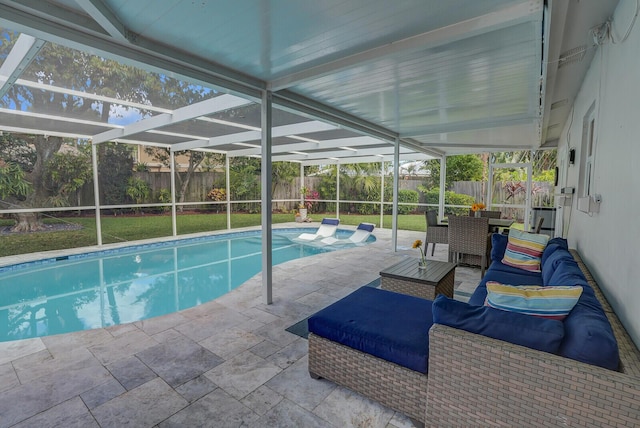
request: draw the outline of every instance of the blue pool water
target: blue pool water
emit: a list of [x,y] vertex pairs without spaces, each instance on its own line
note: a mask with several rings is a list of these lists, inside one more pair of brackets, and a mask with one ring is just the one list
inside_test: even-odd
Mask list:
[[[28,263],[0,268],[0,342],[78,331],[127,323],[174,312],[210,301],[236,288],[261,270],[261,231],[235,233],[137,246]],[[321,246],[298,243],[290,240],[306,229],[286,229],[273,232],[273,265],[333,250],[347,246]],[[337,236],[346,237],[352,232],[339,230]]]

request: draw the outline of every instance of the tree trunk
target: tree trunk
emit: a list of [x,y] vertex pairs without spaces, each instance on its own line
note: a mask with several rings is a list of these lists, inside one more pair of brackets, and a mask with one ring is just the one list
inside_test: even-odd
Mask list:
[[15,215],[17,219],[17,224],[10,230],[13,232],[34,232],[43,230],[44,226],[41,221],[37,213],[19,213]]
[[[36,152],[36,161],[31,172],[27,173],[25,178],[33,184],[33,193],[28,196],[24,202],[18,204],[24,207],[44,207],[48,196],[48,191],[45,184],[45,171],[47,163],[60,148],[63,141],[61,137],[47,137],[40,134],[35,136],[28,136],[25,138],[33,142]],[[43,230],[44,226],[41,221],[40,215],[36,213],[19,213],[15,215],[18,222],[11,230],[15,232],[30,232]]]

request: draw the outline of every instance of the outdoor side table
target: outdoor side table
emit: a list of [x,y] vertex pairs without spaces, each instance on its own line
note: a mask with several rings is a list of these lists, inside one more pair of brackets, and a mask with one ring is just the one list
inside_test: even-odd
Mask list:
[[412,258],[406,258],[398,263],[385,269],[380,272],[382,289],[415,296],[433,301],[438,294],[442,294],[453,299],[454,289],[455,263],[445,262],[434,260],[426,260],[426,269],[418,269],[418,259]]

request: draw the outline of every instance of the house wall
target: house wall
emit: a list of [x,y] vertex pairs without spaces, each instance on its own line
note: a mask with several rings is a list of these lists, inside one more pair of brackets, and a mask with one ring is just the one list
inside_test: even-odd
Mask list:
[[621,1],[614,17],[613,31],[616,43],[609,41],[598,49],[574,104],[573,119],[569,118],[564,128],[558,149],[566,154],[570,148],[576,148],[576,163],[566,168],[567,185],[579,189],[581,162],[585,152],[582,148],[583,119],[595,101],[596,139],[594,190],[603,197],[599,212],[589,214],[577,210],[578,193],[573,197],[571,208],[565,206],[563,218],[569,245],[579,251],[636,345],[640,345],[640,224],[640,109],[640,16],[625,43],[620,40],[629,27],[635,8],[635,1]]

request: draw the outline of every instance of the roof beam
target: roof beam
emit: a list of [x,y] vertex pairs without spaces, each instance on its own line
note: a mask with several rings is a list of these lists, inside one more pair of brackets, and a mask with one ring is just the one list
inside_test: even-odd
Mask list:
[[32,61],[45,44],[45,40],[40,40],[25,34],[20,34],[13,47],[0,67],[0,98],[2,98],[16,81],[23,72]]
[[122,129],[115,129],[93,136],[93,143],[96,144],[121,138],[160,127],[178,123],[201,116],[225,110],[243,105],[249,104],[251,101],[231,95],[225,94],[220,96],[190,105],[176,110],[172,113],[166,113],[144,119],[126,126]]
[[273,91],[277,91],[291,87],[306,81],[322,77],[334,72],[348,68],[391,55],[397,52],[418,49],[427,49],[445,45],[483,33],[515,25],[521,22],[529,16],[542,10],[542,1],[538,1],[535,8],[531,0],[527,0],[500,9],[496,11],[424,33],[348,56],[278,78],[267,83],[268,88]]
[[[188,150],[198,148],[206,148],[235,143],[257,140],[261,139],[261,131],[249,131],[245,132],[224,135],[211,138],[207,141],[196,140],[187,142],[174,144],[171,151],[177,151]],[[318,121],[308,121],[299,123],[274,127],[272,130],[272,138],[315,132],[337,129],[337,126]]]
[[101,0],[75,0],[76,3],[86,12],[113,38],[120,41],[126,41],[128,31],[124,25],[114,13]]
[[[274,145],[272,148],[272,153],[284,153],[294,151],[317,150],[322,150],[331,148],[346,147],[355,147],[367,145],[380,145],[382,141],[368,136],[361,136],[359,137],[344,138],[328,140],[323,140],[316,142],[306,142],[286,144]],[[253,148],[234,150],[232,156],[242,156],[261,155],[261,149],[259,148]]]
[[[320,161],[319,160],[299,161],[292,161],[297,162],[305,166],[323,164],[321,165],[340,164],[365,163],[386,162],[393,162],[394,155],[391,155],[354,157],[331,158],[324,159]],[[435,157],[421,153],[417,153],[413,153],[399,154],[399,160],[410,160],[414,161],[421,160],[429,160]],[[273,161],[278,161],[279,159],[274,158]]]
[[540,118],[529,114],[517,114],[519,115],[504,116],[497,120],[478,119],[451,123],[446,123],[435,125],[429,125],[410,131],[401,133],[401,138],[410,138],[445,133],[452,133],[464,131],[470,131],[493,128],[526,124],[530,124],[539,122]]
[[[285,155],[273,156],[273,160],[284,161],[291,161],[298,160],[300,161],[316,159],[324,159],[334,157],[338,158],[343,157],[373,156],[382,155],[392,155],[394,150],[393,145],[388,148],[384,148],[378,147],[374,148],[355,150],[357,151],[349,150],[322,151],[304,154],[300,154],[290,153]],[[401,147],[400,149],[400,153],[416,153],[412,150]],[[235,156],[232,152],[228,156]]]

